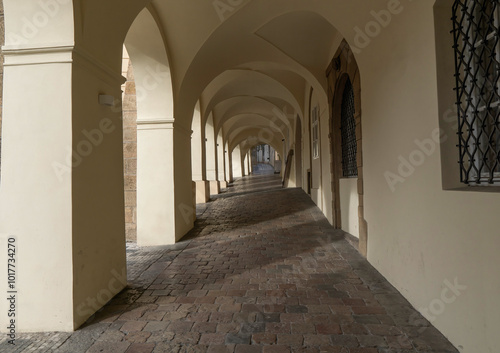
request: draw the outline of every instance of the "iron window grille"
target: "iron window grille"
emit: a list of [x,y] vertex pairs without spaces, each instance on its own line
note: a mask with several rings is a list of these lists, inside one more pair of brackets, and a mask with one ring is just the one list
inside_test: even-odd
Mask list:
[[312,131],[312,154],[314,159],[320,158],[319,157],[319,116],[318,107],[315,107],[312,112],[312,121],[311,125]]
[[343,177],[349,178],[358,177],[357,160],[357,150],[356,127],[355,117],[354,94],[353,88],[350,80],[348,78],[343,93],[341,109],[341,135],[342,163]]
[[500,7],[499,0],[456,0],[453,6],[453,30],[455,58],[455,68],[456,88],[459,128],[458,126],[460,177],[462,182],[466,184],[492,184],[500,182],[500,92],[499,88],[500,72]]

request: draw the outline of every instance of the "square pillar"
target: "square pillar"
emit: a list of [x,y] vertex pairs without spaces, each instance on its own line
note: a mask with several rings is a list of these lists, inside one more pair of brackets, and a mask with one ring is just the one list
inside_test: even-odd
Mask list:
[[[5,50],[4,101],[2,152],[2,173],[0,189],[0,251],[6,255],[8,238],[16,239],[16,323],[17,332],[72,331],[77,328],[126,286],[125,225],[123,167],[123,147],[121,107],[100,106],[98,96],[103,93],[120,98],[122,77],[89,61],[68,47]],[[7,261],[0,261],[0,290],[7,294]],[[10,318],[0,314],[0,331],[6,332]],[[0,301],[0,311],[7,313],[7,300]]]
[[192,199],[191,162],[190,155],[190,132],[185,133],[179,128],[174,130],[174,120],[164,120],[144,121],[138,120],[137,203],[137,241],[140,246],[157,246],[174,244],[184,236],[194,225],[195,213]]

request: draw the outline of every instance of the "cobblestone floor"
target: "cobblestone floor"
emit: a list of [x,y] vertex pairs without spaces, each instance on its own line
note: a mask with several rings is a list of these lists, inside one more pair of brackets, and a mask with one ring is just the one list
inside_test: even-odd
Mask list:
[[241,179],[207,205],[197,208],[198,219],[195,229],[181,242],[173,246],[153,248],[138,248],[134,243],[127,246],[129,286],[83,327],[74,333],[56,333],[21,335],[14,350],[0,341],[0,352],[90,352],[130,353],[169,352],[234,352],[238,353],[325,352],[358,353],[407,352],[457,352],[443,336],[414,310],[406,300],[344,240],[341,232],[334,230],[304,192],[298,189],[281,189],[279,178],[269,175]]

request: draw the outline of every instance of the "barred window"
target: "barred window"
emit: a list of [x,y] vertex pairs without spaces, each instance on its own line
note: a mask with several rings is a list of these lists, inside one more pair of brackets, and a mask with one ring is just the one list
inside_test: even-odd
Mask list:
[[456,0],[453,7],[453,31],[454,43],[456,88],[459,126],[458,130],[460,174],[461,182],[468,184],[494,184],[500,182],[500,93],[499,89],[500,69],[500,5],[498,0]]
[[354,94],[353,88],[350,80],[348,79],[345,85],[342,99],[341,112],[341,135],[342,157],[342,163],[343,177],[349,178],[358,176],[357,161],[357,149],[356,126],[355,117]]
[[320,158],[319,157],[319,116],[318,107],[315,107],[312,112],[312,121],[311,125],[312,133],[312,155],[314,159]]

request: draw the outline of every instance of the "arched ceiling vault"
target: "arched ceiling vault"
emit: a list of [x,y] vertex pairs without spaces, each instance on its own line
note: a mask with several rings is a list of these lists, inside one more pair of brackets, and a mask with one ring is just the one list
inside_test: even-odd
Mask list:
[[[224,99],[223,94],[231,89],[248,86],[248,79],[259,80],[259,75],[266,76],[270,80],[267,88],[271,89],[273,85],[270,81],[279,82],[284,88],[283,92],[291,96],[286,101],[295,108],[300,117],[304,111],[305,86],[312,86],[321,98],[327,100],[325,70],[342,38],[330,20],[324,16],[326,6],[329,2],[282,1],[271,2],[259,0],[248,1],[220,17],[212,2],[206,4],[157,0],[152,1],[166,26],[167,41],[171,47],[176,97],[175,116],[179,119],[190,119],[195,102],[201,97],[206,109],[203,114],[209,114],[211,106],[215,106],[218,100]],[[226,72],[235,70],[249,73],[223,83]],[[214,82],[220,84],[216,91],[223,96],[217,97],[210,87]],[[178,18],[185,18],[194,28],[189,28]]]
[[204,121],[207,116],[218,103],[233,97],[241,96],[258,97],[274,99],[278,99],[289,105],[298,113],[303,112],[303,105],[299,104],[303,99],[303,92],[297,91],[294,95],[287,87],[277,80],[265,74],[255,71],[249,70],[236,69],[223,72],[206,87],[201,95],[203,104],[202,107]]
[[[240,3],[223,1],[231,9],[222,12],[215,5],[219,2],[160,0],[109,0],[105,2],[94,0],[73,0],[75,24],[75,43],[111,69],[120,72],[121,45],[134,19],[147,6],[160,28],[161,35],[164,39],[171,74],[174,117],[180,126],[190,129],[195,104],[201,99],[204,105],[203,114],[208,114],[222,102],[236,96],[251,96],[267,100],[282,109],[286,105],[295,118],[304,114],[307,106],[305,93],[311,86],[321,101],[327,105],[327,81],[324,72],[346,33],[348,42],[353,36],[353,23],[366,23],[370,15],[356,11],[362,0],[322,0],[314,1],[292,0],[244,0]],[[226,120],[232,118],[226,114],[220,118],[216,112],[216,119]],[[386,4],[383,0],[374,0],[374,3]],[[247,107],[239,112],[251,113]],[[116,8],[121,11],[117,17]]]
[[[238,97],[233,97],[219,103],[213,110],[217,118],[216,121],[216,133],[223,127],[226,132],[228,129],[230,120],[237,116],[244,115],[249,115],[253,114],[268,119],[267,124],[272,124],[280,126],[283,131],[285,128],[292,129],[294,121],[294,114],[288,114],[289,111],[294,111],[292,107],[285,101],[278,99],[272,99],[276,103],[271,103],[269,99],[253,96],[242,96]],[[248,120],[247,123],[252,123],[252,120]]]
[[277,134],[271,137],[267,136],[261,137],[259,127],[255,128],[248,127],[239,133],[233,140],[233,142],[229,144],[229,152],[232,153],[235,147],[239,145],[244,149],[246,149],[246,146],[255,146],[261,144],[268,144],[272,146],[280,155],[283,147],[282,141]]
[[228,133],[228,141],[230,145],[235,145],[239,144],[238,137],[242,132],[247,131],[255,131],[255,129],[258,129],[258,133],[254,135],[263,141],[272,142],[274,140],[278,141],[282,141],[284,137],[283,133],[277,128],[272,126],[262,125],[258,123],[253,123],[255,124],[235,127]]
[[242,114],[234,116],[226,122],[224,130],[225,135],[229,140],[234,136],[233,132],[240,128],[251,126],[258,126],[263,129],[267,129],[278,132],[284,137],[286,134],[286,130],[282,128],[285,126],[283,126],[271,121],[267,118],[263,116],[256,114]]

